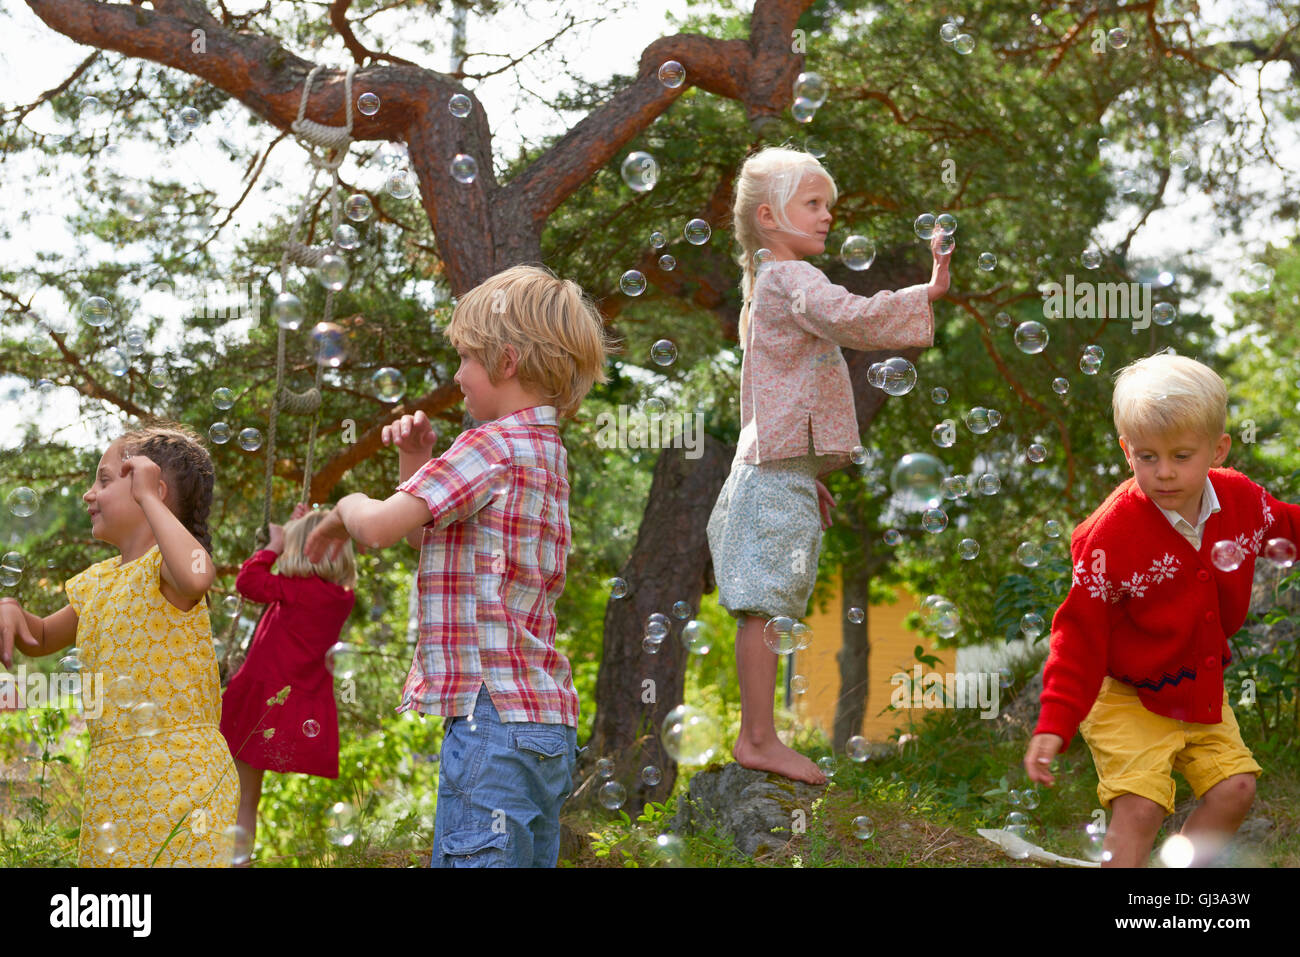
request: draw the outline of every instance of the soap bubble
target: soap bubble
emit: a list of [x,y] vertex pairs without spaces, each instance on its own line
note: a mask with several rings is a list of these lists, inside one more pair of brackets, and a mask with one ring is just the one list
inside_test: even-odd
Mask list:
[[701,656],[708,654],[711,649],[711,636],[709,626],[704,622],[697,620],[690,620],[683,626],[681,638],[684,646],[689,653]]
[[1296,545],[1288,539],[1279,537],[1268,540],[1263,553],[1266,558],[1276,566],[1280,568],[1288,568],[1295,562],[1297,555]]
[[977,540],[970,538],[965,538],[960,541],[958,548],[959,556],[964,560],[972,560],[979,556],[980,550],[980,545]]
[[114,348],[105,350],[101,363],[105,371],[114,376],[119,377],[125,375],[130,365],[128,357],[119,349]]
[[326,837],[330,843],[340,847],[349,847],[355,842],[357,834],[356,829],[356,817],[355,812],[351,805],[344,802],[336,802],[327,813],[327,820]]
[[1080,258],[1080,262],[1086,269],[1093,270],[1098,269],[1102,261],[1102,252],[1095,246],[1088,246],[1082,252]]
[[711,235],[711,228],[705,220],[697,218],[689,221],[684,228],[684,236],[691,245],[701,245],[707,242]]
[[940,33],[941,39],[947,43],[953,43],[960,32],[959,26],[953,20],[948,20],[941,26]]
[[116,823],[112,821],[106,821],[93,828],[93,838],[96,849],[105,856],[111,856],[117,852],[120,847],[120,835]]
[[1246,290],[1254,294],[1261,294],[1269,291],[1274,277],[1274,270],[1266,264],[1257,262],[1247,266],[1243,272],[1243,277]]
[[619,577],[615,577],[608,580],[607,584],[609,588],[611,598],[616,599],[620,599],[624,597],[628,594],[628,585],[626,581]]
[[805,149],[809,154],[818,159],[823,159],[827,154],[826,147],[818,140],[809,136],[805,141]]
[[977,483],[977,488],[980,493],[989,496],[996,495],[1000,490],[1000,479],[995,473],[984,473],[979,479]]
[[477,177],[478,167],[477,161],[470,155],[460,153],[453,157],[450,167],[451,174],[457,182],[468,185],[473,183]]
[[395,368],[389,367],[382,367],[371,376],[371,386],[376,396],[385,403],[394,403],[401,399],[405,390],[405,383],[401,372]]
[[84,135],[88,136],[107,129],[111,124],[112,118],[111,113],[97,97],[87,96],[80,101],[78,110],[77,123],[78,130]]
[[671,340],[662,339],[657,341],[652,345],[650,354],[653,362],[660,366],[670,366],[677,360],[677,348]]
[[685,69],[681,63],[675,60],[667,60],[659,67],[658,78],[663,86],[670,89],[680,88],[684,82],[686,73]]
[[765,268],[775,261],[775,255],[771,250],[764,248],[760,248],[754,253],[753,260],[754,267],[757,274],[761,274]]
[[1026,456],[1030,462],[1036,463],[1040,463],[1044,461],[1046,457],[1046,450],[1044,446],[1038,443],[1034,443],[1029,445],[1026,452]]
[[1022,616],[1020,623],[1020,631],[1026,638],[1031,639],[1037,638],[1042,632],[1044,628],[1044,620],[1042,616],[1036,613],[1030,612]]
[[662,773],[658,767],[651,765],[646,765],[641,771],[641,779],[644,784],[651,787],[656,786],[662,779]]
[[860,735],[854,735],[848,739],[845,749],[845,754],[852,760],[859,763],[864,762],[869,757],[870,751],[870,745],[866,738]]
[[1154,305],[1152,312],[1152,319],[1156,325],[1163,326],[1170,325],[1176,317],[1176,309],[1174,305],[1166,302],[1162,302]]
[[948,390],[942,387],[934,387],[931,392],[931,399],[936,404],[943,404],[947,402],[949,398],[949,394]]
[[922,615],[923,623],[942,637],[950,638],[956,635],[960,628],[960,614],[955,604],[949,600],[940,596],[934,595],[927,598],[922,607]]
[[639,270],[629,270],[624,272],[620,278],[620,288],[623,293],[631,297],[640,296],[645,290],[647,285],[645,277]]
[[173,142],[179,142],[185,139],[191,134],[191,130],[186,127],[178,118],[173,118],[166,124],[166,136]]
[[461,93],[456,93],[449,98],[448,105],[449,112],[456,118],[463,118],[469,115],[472,109],[472,102],[469,96]]
[[248,863],[251,857],[253,841],[247,830],[237,824],[229,826],[222,831],[222,837],[231,847],[231,865],[236,866],[242,866]]
[[30,487],[21,486],[14,489],[8,494],[6,502],[10,512],[15,516],[21,518],[31,517],[39,508],[39,494]]
[[276,296],[272,304],[272,314],[276,321],[278,326],[287,330],[297,330],[301,325],[304,315],[304,308],[299,298],[291,293],[285,292]]
[[883,533],[882,539],[886,545],[895,546],[902,542],[902,534],[896,529],[890,528]]
[[657,417],[663,415],[666,410],[666,406],[662,399],[652,396],[643,403],[642,409],[644,414],[650,417]]
[[1030,824],[1030,818],[1022,812],[1016,811],[1012,811],[1008,815],[1003,829],[1017,835],[1022,838],[1027,838]]
[[344,642],[337,642],[326,651],[325,658],[325,664],[328,671],[337,679],[345,681],[356,676],[359,666],[359,656],[354,646]]
[[928,532],[935,534],[942,532],[947,526],[948,522],[948,518],[946,513],[942,509],[935,507],[926,510],[922,516],[922,527]]
[[209,438],[214,444],[223,445],[229,441],[232,435],[230,426],[224,422],[217,422],[210,427],[208,432]]
[[624,181],[634,192],[643,193],[648,192],[656,185],[659,173],[659,168],[657,162],[651,154],[641,151],[636,151],[629,154],[624,160],[621,167],[621,174]]
[[140,736],[149,737],[157,734],[160,729],[162,716],[158,707],[154,702],[147,700],[142,700],[131,709],[130,718],[135,734]]
[[710,761],[718,749],[719,736],[715,723],[709,715],[689,705],[684,704],[676,707],[665,717],[661,727],[661,739],[665,752],[680,764],[690,766],[703,765]]
[[1017,326],[1014,335],[1014,340],[1018,349],[1026,354],[1039,354],[1046,348],[1050,337],[1047,328],[1041,323],[1034,320],[1028,320]]
[[803,650],[810,646],[812,638],[812,629],[807,625],[798,621],[791,630],[795,640],[796,650]]
[[943,237],[951,236],[955,233],[957,226],[957,222],[954,216],[948,213],[944,213],[938,215],[935,219],[935,228]]
[[997,669],[999,687],[1002,689],[1007,689],[1013,684],[1014,676],[1010,668],[1003,665]]
[[680,620],[686,620],[691,617],[692,609],[690,604],[685,601],[677,601],[672,607],[672,615]]
[[218,387],[212,394],[212,400],[215,407],[222,411],[230,409],[235,404],[235,397],[233,391],[226,387]]
[[862,271],[868,269],[874,261],[876,254],[876,247],[870,239],[859,235],[851,235],[843,241],[840,253],[841,259],[848,268],[857,271]]
[[808,680],[806,676],[800,675],[795,675],[791,677],[791,689],[794,694],[805,694],[808,688]]
[[358,97],[357,106],[359,112],[366,116],[372,116],[376,114],[380,107],[380,98],[372,92],[367,92],[362,94]]
[[133,357],[137,356],[143,353],[145,344],[145,332],[137,327],[127,328],[124,338],[129,354]]
[[1107,38],[1111,48],[1117,50],[1125,48],[1129,42],[1129,36],[1126,30],[1120,27],[1116,27],[1108,31]]
[[25,560],[20,553],[11,551],[5,554],[0,562],[0,584],[6,587],[11,587],[17,584],[21,577],[25,566]]
[[260,430],[250,427],[244,429],[239,433],[238,440],[241,447],[247,451],[255,451],[260,448],[262,441],[262,436]]
[[664,233],[657,230],[651,232],[650,239],[650,244],[653,249],[662,249],[667,243],[667,239]]
[[346,261],[336,255],[327,253],[321,257],[320,261],[314,270],[317,278],[325,288],[336,292],[341,291],[348,279],[349,271]]
[[320,724],[317,720],[308,718],[302,725],[302,731],[305,736],[309,738],[315,738],[320,734],[321,728]]
[[96,296],[87,298],[82,304],[80,311],[82,319],[86,324],[96,328],[102,328],[110,322],[112,315],[112,310],[109,301],[103,297]]
[[658,638],[662,638],[667,635],[671,624],[668,618],[661,613],[653,613],[648,617],[646,625],[646,633],[652,637]]
[[865,620],[865,614],[863,608],[854,606],[850,608],[847,614],[848,619],[851,623],[860,624]]
[[937,252],[940,254],[946,254],[951,252],[955,247],[955,239],[950,236],[942,236],[937,246]]
[[1080,357],[1079,365],[1080,371],[1086,375],[1094,375],[1098,374],[1102,363],[1102,359],[1094,354],[1085,354]]
[[893,357],[883,362],[881,389],[892,396],[900,396],[910,392],[916,383],[917,375],[915,368],[911,362],[901,357]]
[[798,75],[794,84],[793,93],[796,98],[801,97],[810,101],[814,108],[821,108],[828,96],[829,89],[828,85],[822,76],[813,72],[803,72]]
[[1022,806],[1031,811],[1037,808],[1040,803],[1040,796],[1036,789],[1031,787],[1026,789],[1021,792],[1021,800]]
[[385,184],[386,191],[396,199],[407,199],[415,193],[415,180],[411,173],[405,170],[396,170],[389,175]]
[[322,322],[316,324],[311,333],[311,337],[315,350],[317,364],[338,368],[346,358],[346,334],[339,324]]
[[674,256],[667,254],[663,254],[658,261],[658,265],[661,270],[666,272],[675,269],[677,263]]
[[1191,166],[1193,159],[1192,155],[1187,149],[1179,147],[1174,149],[1170,152],[1169,157],[1171,167],[1185,171]]
[[914,223],[914,230],[919,239],[926,240],[930,240],[933,236],[936,222],[934,214],[925,213],[918,216]]
[[960,54],[967,55],[973,52],[976,44],[974,39],[971,35],[962,33],[955,37],[952,45],[954,50]]
[[595,767],[596,774],[603,779],[608,779],[612,778],[616,770],[615,762],[606,756],[596,760]]
[[773,652],[780,655],[789,655],[795,651],[797,643],[794,633],[795,620],[785,616],[772,617],[766,624],[763,635],[765,645]]
[[825,756],[818,759],[816,763],[819,768],[829,778],[833,777],[837,770],[835,759],[831,756]]
[[1053,391],[1059,395],[1065,395],[1069,390],[1069,381],[1063,377],[1055,377],[1052,382]]
[[1225,572],[1231,572],[1237,570],[1246,559],[1246,553],[1240,544],[1233,540],[1220,540],[1214,545],[1211,551],[1211,560],[1216,568]]
[[353,194],[346,199],[344,206],[344,211],[347,218],[355,222],[361,222],[366,220],[373,214],[373,205],[369,197],[362,194]]
[[858,816],[853,819],[852,824],[855,836],[861,840],[867,840],[873,837],[875,833],[875,825],[871,818],[866,816]]
[[643,639],[642,645],[644,653],[651,654],[657,654],[662,646],[663,638],[646,635]]
[[989,410],[983,407],[974,406],[964,414],[963,420],[967,428],[974,434],[986,434],[991,428]]
[[911,510],[922,509],[929,500],[938,498],[944,473],[943,463],[933,456],[923,453],[908,453],[900,458],[891,471],[890,480],[891,488],[905,500],[905,506]]
[[1012,318],[1009,313],[1002,311],[995,314],[995,324],[1003,329],[1007,327],[1012,323]]
[[1016,553],[1017,560],[1026,567],[1031,568],[1036,567],[1040,562],[1042,555],[1041,549],[1037,544],[1029,542],[1023,542],[1018,547]]
[[860,465],[865,464],[868,458],[867,450],[861,446],[855,446],[850,452],[850,458],[853,464]]
[[977,262],[978,268],[984,271],[991,271],[997,266],[997,259],[995,255],[990,252],[984,252],[979,255]]
[[797,122],[803,124],[807,124],[814,118],[817,108],[811,101],[803,97],[796,97],[793,101],[791,108],[792,118]]

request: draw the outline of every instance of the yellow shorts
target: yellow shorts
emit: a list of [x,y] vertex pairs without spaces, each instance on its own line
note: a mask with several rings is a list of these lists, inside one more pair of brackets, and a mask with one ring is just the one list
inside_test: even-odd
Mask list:
[[1107,676],[1092,708],[1078,729],[1091,751],[1099,779],[1098,796],[1103,808],[1109,810],[1112,799],[1124,793],[1138,794],[1164,807],[1168,814],[1174,813],[1175,784],[1170,771],[1177,770],[1184,776],[1198,799],[1211,787],[1235,774],[1263,772],[1243,741],[1225,689],[1221,723],[1210,725],[1176,720],[1150,712],[1142,704],[1134,688]]

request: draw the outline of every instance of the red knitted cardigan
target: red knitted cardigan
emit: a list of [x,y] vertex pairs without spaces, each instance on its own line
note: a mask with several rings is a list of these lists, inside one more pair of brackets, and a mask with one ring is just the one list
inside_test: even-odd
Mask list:
[[[1235,469],[1213,469],[1208,472],[1221,508],[1206,519],[1200,551],[1196,551],[1131,477],[1114,490],[1102,505],[1074,530],[1071,542],[1073,585],[1053,620],[1036,733],[1059,734],[1066,747],[1093,704],[1106,674],[1135,688],[1143,705],[1151,712],[1184,721],[1213,725],[1222,721],[1223,669],[1231,659],[1228,638],[1242,626],[1248,611],[1255,560],[1270,539],[1281,537],[1300,544],[1300,506],[1283,503]],[[1234,572],[1216,570],[1209,557],[1214,544],[1226,539],[1238,541],[1247,557]]]

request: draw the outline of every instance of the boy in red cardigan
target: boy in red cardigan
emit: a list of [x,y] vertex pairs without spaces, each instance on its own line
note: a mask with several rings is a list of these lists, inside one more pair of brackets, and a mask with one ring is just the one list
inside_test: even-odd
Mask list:
[[[1252,805],[1259,766],[1242,740],[1224,688],[1223,675],[1231,656],[1227,639],[1241,627],[1248,610],[1255,559],[1273,539],[1300,540],[1300,507],[1278,501],[1240,472],[1221,468],[1232,442],[1225,432],[1227,389],[1214,371],[1190,358],[1163,354],[1134,362],[1117,376],[1112,409],[1120,443],[1133,475],[1072,533],[1071,550],[1074,567],[1072,588],[1054,617],[1038,723],[1023,762],[1031,779],[1051,786],[1050,762],[1079,730],[1091,750],[1099,777],[1098,797],[1112,817],[1105,841],[1106,866],[1145,866],[1165,815],[1174,812],[1174,769],[1183,774],[1200,801],[1181,831],[1195,846],[1194,866],[1209,863],[1237,830]],[[1211,558],[1220,542],[1220,552],[1235,552],[1235,559]]]

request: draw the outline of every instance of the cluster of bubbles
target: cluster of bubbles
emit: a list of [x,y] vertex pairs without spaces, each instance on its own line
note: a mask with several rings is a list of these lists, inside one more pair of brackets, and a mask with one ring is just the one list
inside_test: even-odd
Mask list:
[[873,363],[868,369],[867,380],[870,385],[894,396],[902,396],[911,391],[917,381],[917,373],[913,364],[905,358],[896,356],[882,362]]
[[[1247,552],[1240,542],[1233,540],[1222,540],[1215,543],[1211,550],[1211,562],[1219,570],[1225,572],[1234,572],[1247,560]],[[1297,552],[1296,545],[1287,538],[1272,538],[1266,544],[1261,554],[1279,569],[1289,568],[1295,561]]]
[[816,112],[824,103],[828,97],[829,87],[826,81],[821,75],[814,72],[802,72],[796,78],[793,88],[794,99],[791,108],[792,117],[799,123],[804,124],[811,122]]
[[945,639],[954,637],[961,628],[960,613],[955,604],[943,596],[932,594],[922,601],[921,616],[924,626]]
[[1102,347],[1091,343],[1083,349],[1079,362],[1080,371],[1086,375],[1096,375],[1100,371],[1104,356],[1104,351]]
[[774,653],[786,657],[797,650],[803,650],[810,646],[812,638],[812,631],[810,627],[787,616],[775,616],[767,621],[764,627],[763,638],[766,647]]
[[940,29],[940,37],[943,42],[950,45],[956,52],[962,55],[969,55],[975,48],[975,40],[971,35],[961,31],[961,19],[950,17],[945,20]]
[[914,231],[918,238],[927,241],[932,240],[936,232],[940,235],[941,241],[938,248],[940,253],[947,253],[954,247],[955,243],[953,236],[957,228],[957,219],[949,213],[942,213],[937,215],[930,213],[923,213],[917,217],[914,223]]

